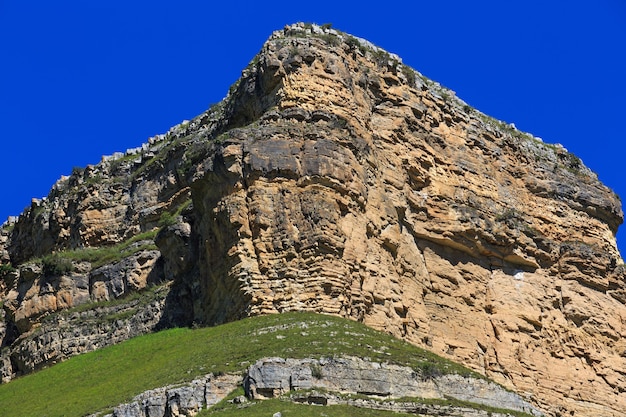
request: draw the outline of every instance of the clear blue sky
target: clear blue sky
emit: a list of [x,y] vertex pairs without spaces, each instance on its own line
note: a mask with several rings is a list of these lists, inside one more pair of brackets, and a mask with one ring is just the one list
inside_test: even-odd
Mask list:
[[[184,119],[190,119],[221,99],[273,30],[298,21],[325,23],[368,40],[402,57],[405,63],[453,90],[468,103],[486,113],[543,138],[545,142],[560,143],[576,154],[626,201],[624,158],[626,151],[626,0],[561,1],[323,1],[219,2],[186,0],[170,1],[0,0],[0,176],[1,182],[0,221],[20,213],[33,197],[45,196],[54,182],[74,167],[97,163],[103,155],[137,146]],[[626,246],[626,225],[617,237],[624,254]]]

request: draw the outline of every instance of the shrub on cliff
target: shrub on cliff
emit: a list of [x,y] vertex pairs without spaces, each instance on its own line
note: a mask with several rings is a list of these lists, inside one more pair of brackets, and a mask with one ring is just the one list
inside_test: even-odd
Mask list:
[[3,278],[4,276],[13,272],[16,270],[11,264],[4,264],[0,265],[0,278]]
[[65,275],[73,271],[74,267],[72,261],[58,253],[54,253],[44,257],[42,260],[42,265],[43,271],[46,276],[58,276]]

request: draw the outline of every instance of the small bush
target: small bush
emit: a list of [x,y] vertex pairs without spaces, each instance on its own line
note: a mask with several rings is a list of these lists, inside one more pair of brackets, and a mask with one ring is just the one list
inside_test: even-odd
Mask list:
[[409,67],[405,65],[403,65],[401,69],[402,72],[406,78],[408,83],[411,87],[415,87],[416,85],[416,76],[414,71]]
[[418,365],[420,375],[423,380],[431,380],[442,375],[443,374],[440,368],[437,364],[427,361],[428,362],[423,362]]
[[333,34],[330,33],[326,34],[326,33],[319,36],[322,39],[329,45],[332,46],[337,46],[341,43],[341,39],[337,36]]
[[359,40],[352,36],[347,36],[346,40],[345,41],[351,50],[357,50],[357,49],[364,55],[366,54],[367,50],[367,48],[360,43]]
[[46,276],[58,276],[65,275],[71,272],[73,272],[74,268],[72,261],[58,253],[54,253],[44,257],[42,260],[42,265],[43,271]]
[[564,156],[566,167],[566,168],[570,170],[575,172],[580,170],[583,166],[583,164],[580,158],[579,158],[575,155],[571,153],[567,153],[565,157]]
[[323,378],[322,370],[320,365],[316,363],[311,363],[310,366],[311,374],[313,378],[318,380]]
[[17,270],[10,264],[4,264],[0,265],[0,278],[2,278],[11,273],[15,272]]
[[189,199],[178,206],[174,212],[164,211],[161,215],[158,224],[161,227],[165,227],[175,225],[178,221],[178,217],[186,210],[191,206],[193,200]]
[[177,221],[177,217],[176,215],[166,211],[161,214],[161,215],[158,223],[160,227],[165,227],[174,225]]

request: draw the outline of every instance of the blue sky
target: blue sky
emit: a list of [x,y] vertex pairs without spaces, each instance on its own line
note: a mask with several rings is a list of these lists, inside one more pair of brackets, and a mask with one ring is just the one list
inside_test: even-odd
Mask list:
[[[20,1],[0,0],[0,176],[1,180],[0,221],[20,213],[33,197],[45,196],[54,182],[74,167],[97,163],[101,156],[135,147],[184,119],[190,119],[221,99],[273,30],[298,21],[332,23],[334,27],[366,39],[402,57],[404,62],[453,90],[465,101],[482,111],[553,143],[560,143],[583,160],[609,186],[626,200],[623,162],[626,151],[626,0],[566,1],[378,1],[253,2],[167,1]],[[626,247],[626,226],[617,236],[623,254]]]

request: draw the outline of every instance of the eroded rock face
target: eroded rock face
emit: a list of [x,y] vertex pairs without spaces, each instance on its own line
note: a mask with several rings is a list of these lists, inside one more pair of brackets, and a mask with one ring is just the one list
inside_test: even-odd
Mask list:
[[[620,202],[579,159],[558,145],[550,145],[474,110],[445,89],[403,65],[399,58],[356,38],[316,26],[294,25],[273,34],[222,104],[143,147],[100,163],[59,182],[45,201],[35,202],[0,240],[0,258],[16,264],[54,251],[117,244],[139,233],[162,228],[156,239],[162,260],[139,268],[142,277],[161,267],[160,277],[175,281],[169,299],[188,309],[181,321],[214,324],[250,315],[295,310],[309,310],[354,318],[467,365],[524,395],[550,415],[626,416],[626,382],[626,275],[614,235],[623,218]],[[125,281],[116,272],[117,265],[107,265],[100,275],[91,272],[89,301],[119,296]],[[2,280],[5,299],[26,280]],[[21,302],[9,304],[11,311],[27,310]]]
[[163,287],[149,297],[133,299],[110,305],[102,305],[94,304],[92,309],[85,309],[81,311],[65,311],[45,317],[31,330],[23,333],[9,348],[0,352],[0,376],[3,382],[8,382],[16,376],[24,375],[82,353],[92,351],[124,341],[130,338],[170,326],[173,323],[167,323],[169,309],[166,304],[167,287]]
[[155,389],[143,393],[135,397],[132,402],[115,407],[112,414],[108,414],[104,417],[156,417],[179,416],[194,416],[204,409],[209,408],[222,400],[241,383],[241,376],[226,374],[218,376],[210,374],[186,384]]
[[389,55],[363,47],[349,38],[330,42],[327,36],[305,35],[305,27],[293,27],[275,35],[264,47],[256,64],[248,69],[233,100],[245,103],[259,121],[224,134],[214,155],[203,163],[203,171],[191,188],[198,221],[201,295],[195,306],[196,319],[210,324],[249,315],[304,309],[351,317],[462,362],[529,396],[535,403],[552,414],[621,415],[626,407],[626,387],[624,273],[613,235],[623,220],[619,200],[575,157],[559,146],[547,145],[537,139],[493,121],[454,98],[451,93],[420,78]]

